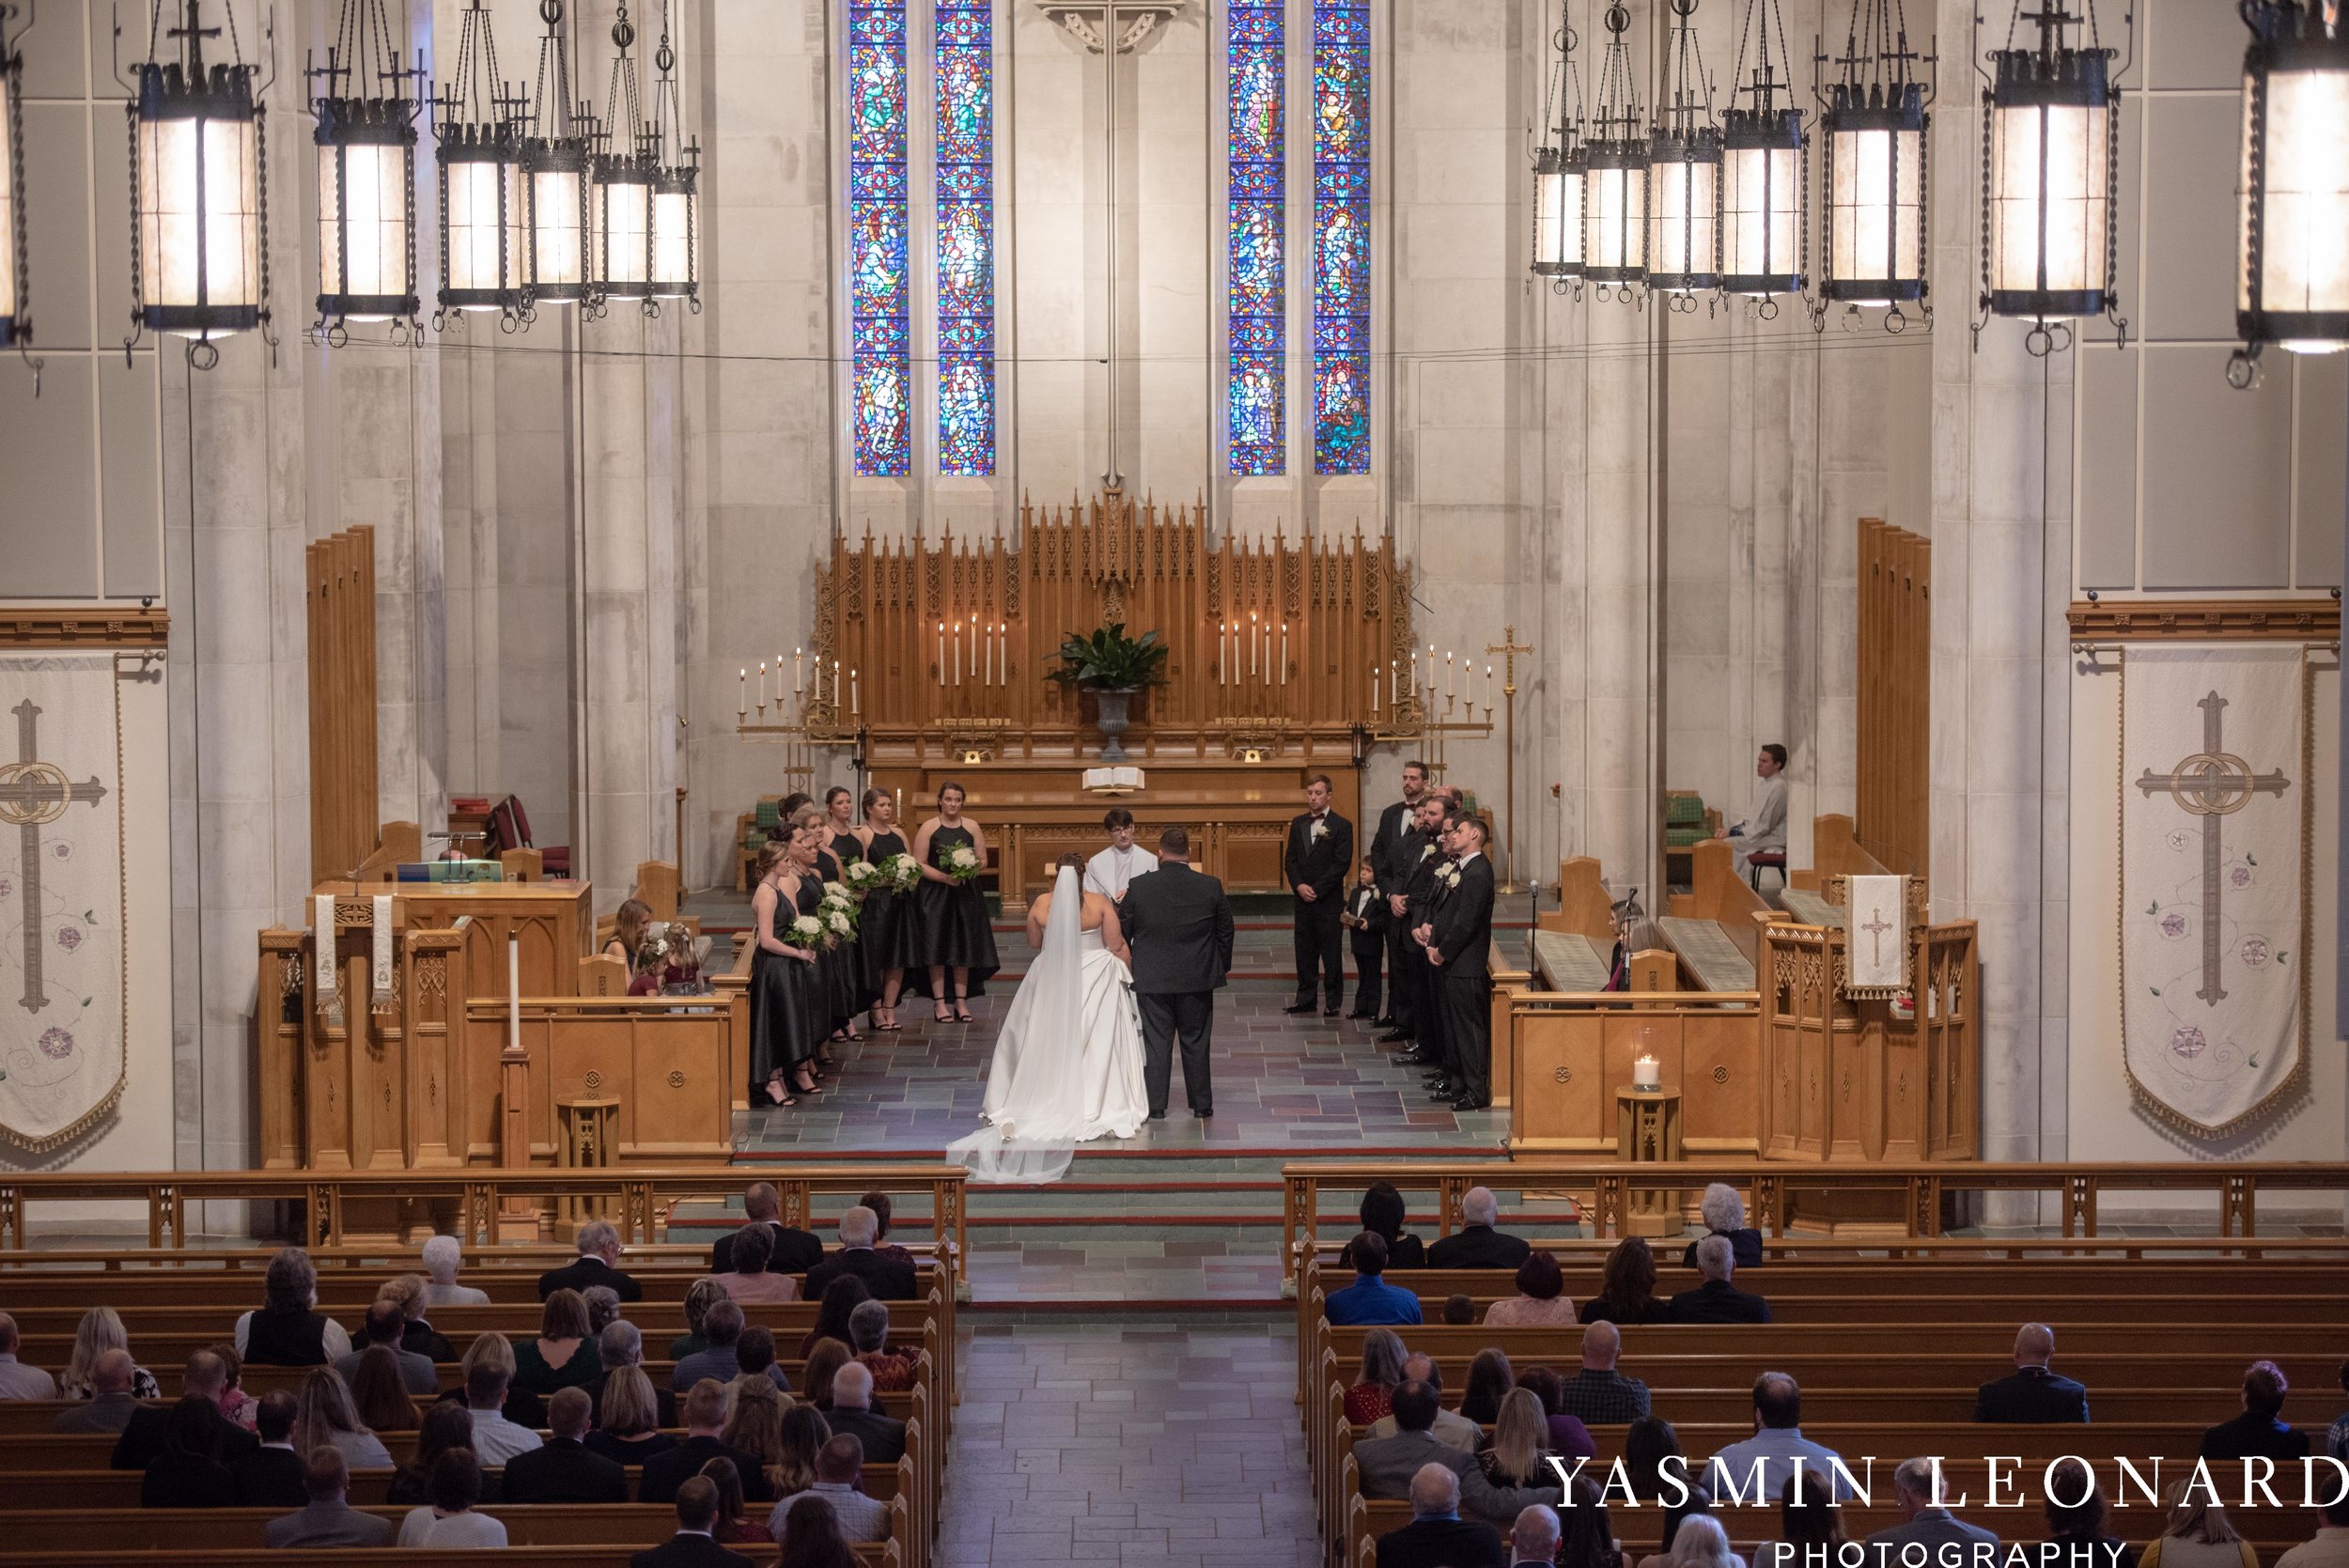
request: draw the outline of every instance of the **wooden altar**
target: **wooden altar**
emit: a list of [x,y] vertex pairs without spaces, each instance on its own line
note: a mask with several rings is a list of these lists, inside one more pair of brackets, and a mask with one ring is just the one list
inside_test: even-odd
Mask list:
[[442,930],[455,933],[466,954],[467,998],[505,998],[507,994],[507,938],[519,938],[521,995],[559,998],[578,994],[578,961],[589,955],[596,928],[589,883],[569,881],[456,883],[397,882],[363,880],[321,883],[315,892],[361,898],[392,893],[402,931]]

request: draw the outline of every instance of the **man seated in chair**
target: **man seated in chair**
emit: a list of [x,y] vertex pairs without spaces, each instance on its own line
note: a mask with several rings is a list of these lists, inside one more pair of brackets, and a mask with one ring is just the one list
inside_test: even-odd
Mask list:
[[1766,853],[1780,858],[1771,863],[1782,869],[1787,839],[1787,788],[1783,774],[1788,756],[1786,746],[1773,742],[1760,748],[1755,771],[1759,781],[1750,810],[1745,819],[1726,831],[1726,836],[1734,841],[1734,868],[1739,878],[1751,879],[1753,857]]

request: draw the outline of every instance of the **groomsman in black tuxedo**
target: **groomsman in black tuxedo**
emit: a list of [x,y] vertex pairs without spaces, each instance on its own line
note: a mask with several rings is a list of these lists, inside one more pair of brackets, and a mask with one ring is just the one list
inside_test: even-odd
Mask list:
[[1132,877],[1119,905],[1120,921],[1132,952],[1132,981],[1144,1037],[1146,1094],[1151,1120],[1164,1119],[1168,1103],[1174,1050],[1179,1035],[1187,1098],[1193,1114],[1205,1120],[1213,1114],[1210,1058],[1214,992],[1225,986],[1234,948],[1236,923],[1221,880],[1190,869],[1188,831],[1173,826],[1160,834],[1158,869]]
[[1330,808],[1332,787],[1328,775],[1316,774],[1309,780],[1305,790],[1307,810],[1291,821],[1284,859],[1284,875],[1295,894],[1294,952],[1298,976],[1297,1001],[1284,1011],[1294,1016],[1314,1011],[1316,973],[1320,978],[1326,1017],[1338,1017],[1344,993],[1342,914],[1346,889],[1354,870],[1353,824]]
[[1451,825],[1445,846],[1454,858],[1435,915],[1426,957],[1438,976],[1448,1064],[1457,1076],[1453,1109],[1483,1110],[1490,1108],[1490,982],[1488,969],[1495,884],[1492,863],[1485,853],[1486,829],[1480,817],[1463,816]]
[[1439,843],[1448,811],[1446,796],[1431,790],[1421,798],[1408,848],[1397,856],[1408,855],[1408,865],[1401,882],[1401,914],[1396,918],[1405,934],[1396,961],[1396,982],[1410,986],[1411,1048],[1396,1059],[1408,1064],[1441,1068],[1441,1015],[1434,975],[1424,957],[1439,871],[1448,862]]
[[1386,970],[1393,980],[1389,987],[1387,1011],[1374,1026],[1391,1031],[1384,1041],[1410,1039],[1410,994],[1402,968],[1409,939],[1400,905],[1402,875],[1416,863],[1418,844],[1410,841],[1416,821],[1416,805],[1426,790],[1427,770],[1424,762],[1410,760],[1402,765],[1402,800],[1384,807],[1371,844],[1370,856],[1381,898],[1386,901]]

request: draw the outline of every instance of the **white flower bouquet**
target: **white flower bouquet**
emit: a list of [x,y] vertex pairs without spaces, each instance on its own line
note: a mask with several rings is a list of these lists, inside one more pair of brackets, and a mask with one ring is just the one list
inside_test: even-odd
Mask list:
[[847,887],[838,883],[827,883],[816,917],[828,937],[840,939],[853,939],[857,926],[858,904],[856,897]]
[[843,881],[853,894],[861,897],[883,879],[882,869],[869,862],[860,860],[849,862],[843,869]]
[[822,939],[824,929],[817,915],[799,915],[792,920],[786,933],[785,939],[790,945],[802,948],[813,948]]
[[973,882],[984,873],[984,863],[972,846],[957,846],[950,850],[942,869],[956,883],[962,884]]
[[904,893],[917,885],[922,880],[920,862],[910,853],[901,852],[888,858],[880,866],[883,883],[895,892]]

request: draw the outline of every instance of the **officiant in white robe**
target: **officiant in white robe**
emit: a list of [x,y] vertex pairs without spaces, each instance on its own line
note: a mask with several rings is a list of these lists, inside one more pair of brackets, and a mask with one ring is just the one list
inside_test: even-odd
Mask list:
[[1760,852],[1776,852],[1782,855],[1787,844],[1787,784],[1783,774],[1788,753],[1782,744],[1773,743],[1764,746],[1757,756],[1756,772],[1758,782],[1750,809],[1746,817],[1728,831],[1734,848],[1735,871],[1740,878],[1750,877],[1751,857]]
[[1135,844],[1135,820],[1129,810],[1116,806],[1104,815],[1104,829],[1110,835],[1111,845],[1089,859],[1083,879],[1084,890],[1114,901],[1122,898],[1132,877],[1159,869],[1158,856]]

